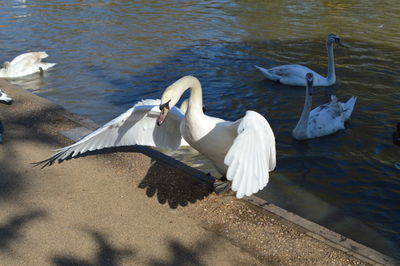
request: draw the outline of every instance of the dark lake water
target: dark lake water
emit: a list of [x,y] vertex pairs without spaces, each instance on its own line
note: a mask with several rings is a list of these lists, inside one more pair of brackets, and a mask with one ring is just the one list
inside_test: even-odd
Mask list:
[[[45,50],[50,56],[45,61],[59,63],[42,77],[36,75],[11,81],[76,113],[90,118],[101,124],[110,120],[143,98],[159,98],[164,88],[182,76],[190,74],[199,78],[203,86],[204,102],[210,115],[232,120],[239,118],[250,108],[266,116],[276,135],[278,164],[267,187],[259,196],[389,255],[400,258],[400,148],[392,144],[391,135],[400,119],[400,7],[396,0],[379,1],[365,0],[334,1],[330,0],[308,1],[281,0],[277,1],[98,1],[90,0],[20,1],[0,0],[0,61],[9,60],[23,52]],[[333,93],[343,101],[354,95],[358,97],[354,112],[345,130],[329,136],[303,142],[292,141],[291,131],[299,118],[304,101],[304,89],[280,85],[266,81],[253,65],[268,67],[288,63],[302,63],[325,75],[327,66],[325,39],[330,32],[339,35],[348,48],[335,48],[337,82],[333,87],[316,89],[313,106],[325,103]],[[175,156],[206,171],[210,171],[210,165],[201,157],[192,152],[188,155],[179,151]]]

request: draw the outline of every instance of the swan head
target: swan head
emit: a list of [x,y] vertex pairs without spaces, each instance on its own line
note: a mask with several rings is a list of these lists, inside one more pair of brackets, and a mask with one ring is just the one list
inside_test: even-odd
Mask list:
[[305,77],[308,91],[308,93],[311,97],[313,93],[313,74],[310,72],[311,73],[307,73]]
[[5,93],[0,89],[0,103],[11,104],[13,101],[13,99],[11,98]]
[[341,42],[340,37],[334,34],[329,34],[327,38],[327,45],[333,45],[331,44],[335,43],[340,46],[344,46]]
[[157,125],[159,126],[164,122],[167,115],[171,107],[170,108],[170,104],[171,100],[166,101],[168,102],[162,103],[161,103],[159,107],[161,112],[159,118],[157,120]]
[[[200,99],[196,98],[196,99],[201,101],[201,86],[199,80],[192,76],[184,76],[165,89],[164,93],[163,93],[161,98],[160,107],[161,113],[157,121],[157,124],[160,125],[163,123],[170,109],[174,107],[180,99],[182,95],[187,89],[191,89],[196,88],[197,94],[196,94]],[[191,98],[194,96],[191,92]],[[197,92],[200,91],[200,93]],[[190,108],[190,106],[187,107]]]
[[157,125],[161,125],[164,121],[170,109],[176,105],[176,104],[179,100],[181,95],[178,95],[177,87],[174,82],[174,84],[170,85],[164,92],[161,98],[160,106],[159,106],[161,113],[157,121]]

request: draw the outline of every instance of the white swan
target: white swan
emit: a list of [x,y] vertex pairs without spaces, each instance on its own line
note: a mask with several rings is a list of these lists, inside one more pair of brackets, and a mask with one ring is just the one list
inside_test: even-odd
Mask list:
[[25,76],[39,72],[42,73],[57,64],[55,63],[45,63],[40,61],[49,55],[45,52],[30,52],[26,53],[20,55],[16,57],[10,62],[6,61],[3,65],[3,68],[0,69],[0,78],[15,78]]
[[350,117],[357,99],[354,95],[346,103],[338,102],[336,96],[332,95],[330,102],[322,105],[312,110],[311,111],[313,88],[313,73],[306,73],[306,94],[304,107],[300,118],[296,126],[292,132],[293,139],[302,140],[309,139],[331,134],[337,131],[345,128],[344,124]]
[[[154,109],[149,110],[141,105],[136,106],[76,143],[70,146],[61,149],[50,158],[37,164],[50,165],[56,161],[61,161],[71,155],[72,157],[89,150],[94,150],[106,147],[138,144],[175,149],[181,144],[181,136],[195,149],[208,158],[220,173],[232,182],[232,190],[237,192],[236,195],[239,199],[245,195],[249,196],[264,188],[267,184],[269,179],[269,172],[275,168],[276,162],[275,140],[273,132],[267,120],[259,114],[253,111],[247,111],[244,117],[234,122],[208,116],[203,113],[202,96],[202,88],[197,78],[190,76],[185,76],[167,88],[164,92],[158,106],[161,113],[156,120],[153,115]],[[186,114],[174,107],[184,92],[190,88],[191,92]],[[159,127],[155,126],[157,121]]]
[[336,43],[341,46],[345,46],[341,42],[339,37],[333,34],[329,34],[327,37],[326,44],[328,59],[328,73],[327,77],[324,77],[309,68],[308,67],[296,64],[279,66],[268,69],[263,68],[258,66],[254,66],[258,69],[263,73],[266,78],[286,85],[299,86],[305,86],[306,84],[304,77],[308,73],[313,73],[314,77],[314,86],[330,86],[336,82],[335,68],[333,48],[333,44]]

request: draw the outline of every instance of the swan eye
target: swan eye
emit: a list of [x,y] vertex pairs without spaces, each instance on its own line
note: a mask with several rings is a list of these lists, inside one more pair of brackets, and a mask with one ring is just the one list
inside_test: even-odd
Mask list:
[[159,107],[161,111],[165,108],[167,108],[169,110],[170,109],[169,104],[169,102],[172,100],[170,100],[165,103],[160,105],[160,107]]

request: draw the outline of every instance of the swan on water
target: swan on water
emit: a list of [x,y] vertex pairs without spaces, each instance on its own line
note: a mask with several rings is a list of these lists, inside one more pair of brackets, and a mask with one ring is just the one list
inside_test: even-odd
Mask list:
[[279,66],[268,69],[263,68],[258,66],[254,66],[263,73],[266,78],[286,85],[299,86],[305,86],[306,84],[304,77],[308,73],[313,73],[314,77],[314,86],[328,86],[333,85],[336,81],[335,68],[333,48],[333,44],[335,43],[341,46],[344,46],[338,36],[330,33],[327,37],[326,44],[328,59],[328,72],[327,77],[324,77],[309,68],[305,66],[296,64],[286,65]]
[[[273,131],[265,118],[256,112],[252,111],[247,111],[244,117],[236,121],[228,121],[218,118],[205,115],[203,111],[202,94],[202,88],[198,79],[192,76],[185,76],[166,88],[160,100],[145,100],[76,143],[58,150],[54,155],[46,160],[37,163],[44,167],[63,160],[91,150],[95,150],[107,147],[129,145],[145,145],[163,148],[176,149],[180,146],[182,137],[192,147],[209,159],[218,171],[223,175],[222,182],[216,182],[216,191],[221,191],[227,189],[231,180],[231,189],[236,192],[237,198],[241,198],[245,195],[249,196],[264,188],[268,183],[270,171],[274,170],[276,163],[275,139]],[[191,91],[186,113],[174,107],[182,95],[187,89]],[[151,103],[151,108],[145,105]],[[158,111],[154,110],[157,104]]]
[[[9,105],[10,104],[13,102],[13,99],[11,98],[5,93],[0,89],[0,103],[4,103]],[[4,142],[3,141],[3,135],[4,129],[1,119],[0,122],[0,143]]]
[[337,97],[333,95],[331,97],[331,101],[316,108],[311,111],[313,90],[313,75],[311,72],[306,74],[305,81],[306,79],[306,93],[304,107],[298,123],[292,132],[293,139],[302,140],[314,138],[331,134],[337,131],[345,128],[344,124],[350,117],[357,99],[354,95],[346,103],[338,102]]
[[3,66],[0,70],[0,78],[15,78],[30,75],[36,73],[42,73],[57,64],[55,63],[45,63],[40,61],[49,55],[45,52],[30,52],[26,53],[20,55],[16,57],[10,62],[6,61]]

